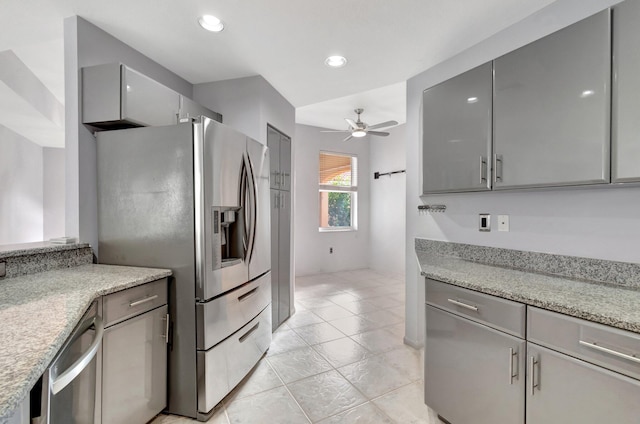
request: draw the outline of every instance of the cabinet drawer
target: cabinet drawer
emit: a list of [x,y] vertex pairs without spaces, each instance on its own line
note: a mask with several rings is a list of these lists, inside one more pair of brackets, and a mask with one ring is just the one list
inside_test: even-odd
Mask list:
[[222,296],[205,303],[197,303],[196,308],[197,330],[197,349],[206,350],[220,342],[251,320],[271,302],[271,273],[267,274]]
[[525,338],[526,314],[526,308],[524,304],[484,294],[438,281],[427,279],[426,288],[426,303],[485,324],[489,326],[521,338]]
[[198,387],[198,410],[202,413],[207,413],[227,395],[247,374],[260,359],[271,343],[271,308],[267,307],[255,318],[226,340],[207,351],[197,351]]
[[105,328],[123,320],[145,312],[167,303],[167,277],[159,280],[128,289],[105,296],[103,302],[103,315]]
[[576,318],[567,316],[533,307],[528,307],[528,340],[533,342],[635,378],[640,380],[640,334],[618,329]]

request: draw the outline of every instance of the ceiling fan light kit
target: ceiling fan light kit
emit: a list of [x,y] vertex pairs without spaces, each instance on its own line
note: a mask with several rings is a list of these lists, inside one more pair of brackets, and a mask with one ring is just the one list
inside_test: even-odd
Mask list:
[[383,122],[369,126],[366,122],[361,121],[360,116],[365,110],[361,108],[357,108],[353,111],[357,114],[357,121],[353,121],[352,119],[346,118],[345,119],[349,126],[349,130],[326,130],[320,132],[346,132],[351,134],[342,141],[347,141],[354,137],[357,138],[365,137],[367,134],[379,136],[388,136],[389,132],[379,131],[373,131],[371,130],[389,127],[399,124],[397,121],[393,120]]

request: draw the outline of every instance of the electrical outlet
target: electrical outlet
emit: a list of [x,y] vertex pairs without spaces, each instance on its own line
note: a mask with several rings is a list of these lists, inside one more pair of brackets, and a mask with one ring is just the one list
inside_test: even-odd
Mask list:
[[329,253],[332,254],[333,252],[333,247],[330,247],[329,249]]
[[498,231],[504,232],[508,232],[509,230],[509,215],[498,215]]
[[479,213],[479,231],[483,232],[487,232],[491,231],[490,218],[490,214],[485,213],[481,213],[480,215]]

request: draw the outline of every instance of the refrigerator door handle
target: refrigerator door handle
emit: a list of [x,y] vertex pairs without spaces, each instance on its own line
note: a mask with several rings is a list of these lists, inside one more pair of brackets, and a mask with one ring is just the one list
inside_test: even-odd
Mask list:
[[241,182],[240,184],[239,203],[241,207],[244,218],[245,225],[243,227],[242,231],[242,235],[244,258],[246,262],[248,255],[248,230],[247,228],[249,220],[248,219],[248,214],[247,189],[247,185],[248,175],[246,161],[243,156],[241,167]]
[[247,179],[246,189],[247,207],[247,211],[249,215],[249,219],[245,221],[248,228],[248,238],[247,261],[249,264],[253,253],[255,241],[256,225],[257,213],[256,206],[257,208],[256,199],[256,183],[252,165],[250,158],[247,155],[246,159]]

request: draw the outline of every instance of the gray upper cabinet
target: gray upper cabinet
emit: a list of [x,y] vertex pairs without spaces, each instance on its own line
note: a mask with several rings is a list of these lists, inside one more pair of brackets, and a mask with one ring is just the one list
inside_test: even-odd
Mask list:
[[222,115],[211,110],[205,107],[186,97],[181,95],[180,97],[180,101],[179,118],[181,122],[186,119],[199,117],[200,116],[205,116],[217,121],[218,122],[222,122]]
[[274,189],[290,191],[291,187],[291,141],[289,137],[269,126],[267,129],[267,144],[270,151],[270,164],[271,168],[270,179],[270,187]]
[[610,92],[611,34],[610,11],[606,10],[494,60],[494,188],[541,187],[605,183],[609,182],[610,142]]
[[613,67],[614,67],[612,116],[613,120],[612,133],[612,182],[621,182],[640,181],[640,109],[637,104],[640,97],[640,33],[637,26],[640,21],[640,2],[629,0],[616,6],[613,11]]
[[139,126],[159,126],[176,124],[180,105],[180,95],[176,92],[148,77],[124,65],[115,63],[82,68],[82,122],[99,129],[109,129]]
[[492,114],[492,64],[487,63],[462,74],[424,91],[423,96],[423,194],[445,192],[481,191],[490,189],[491,126]]

